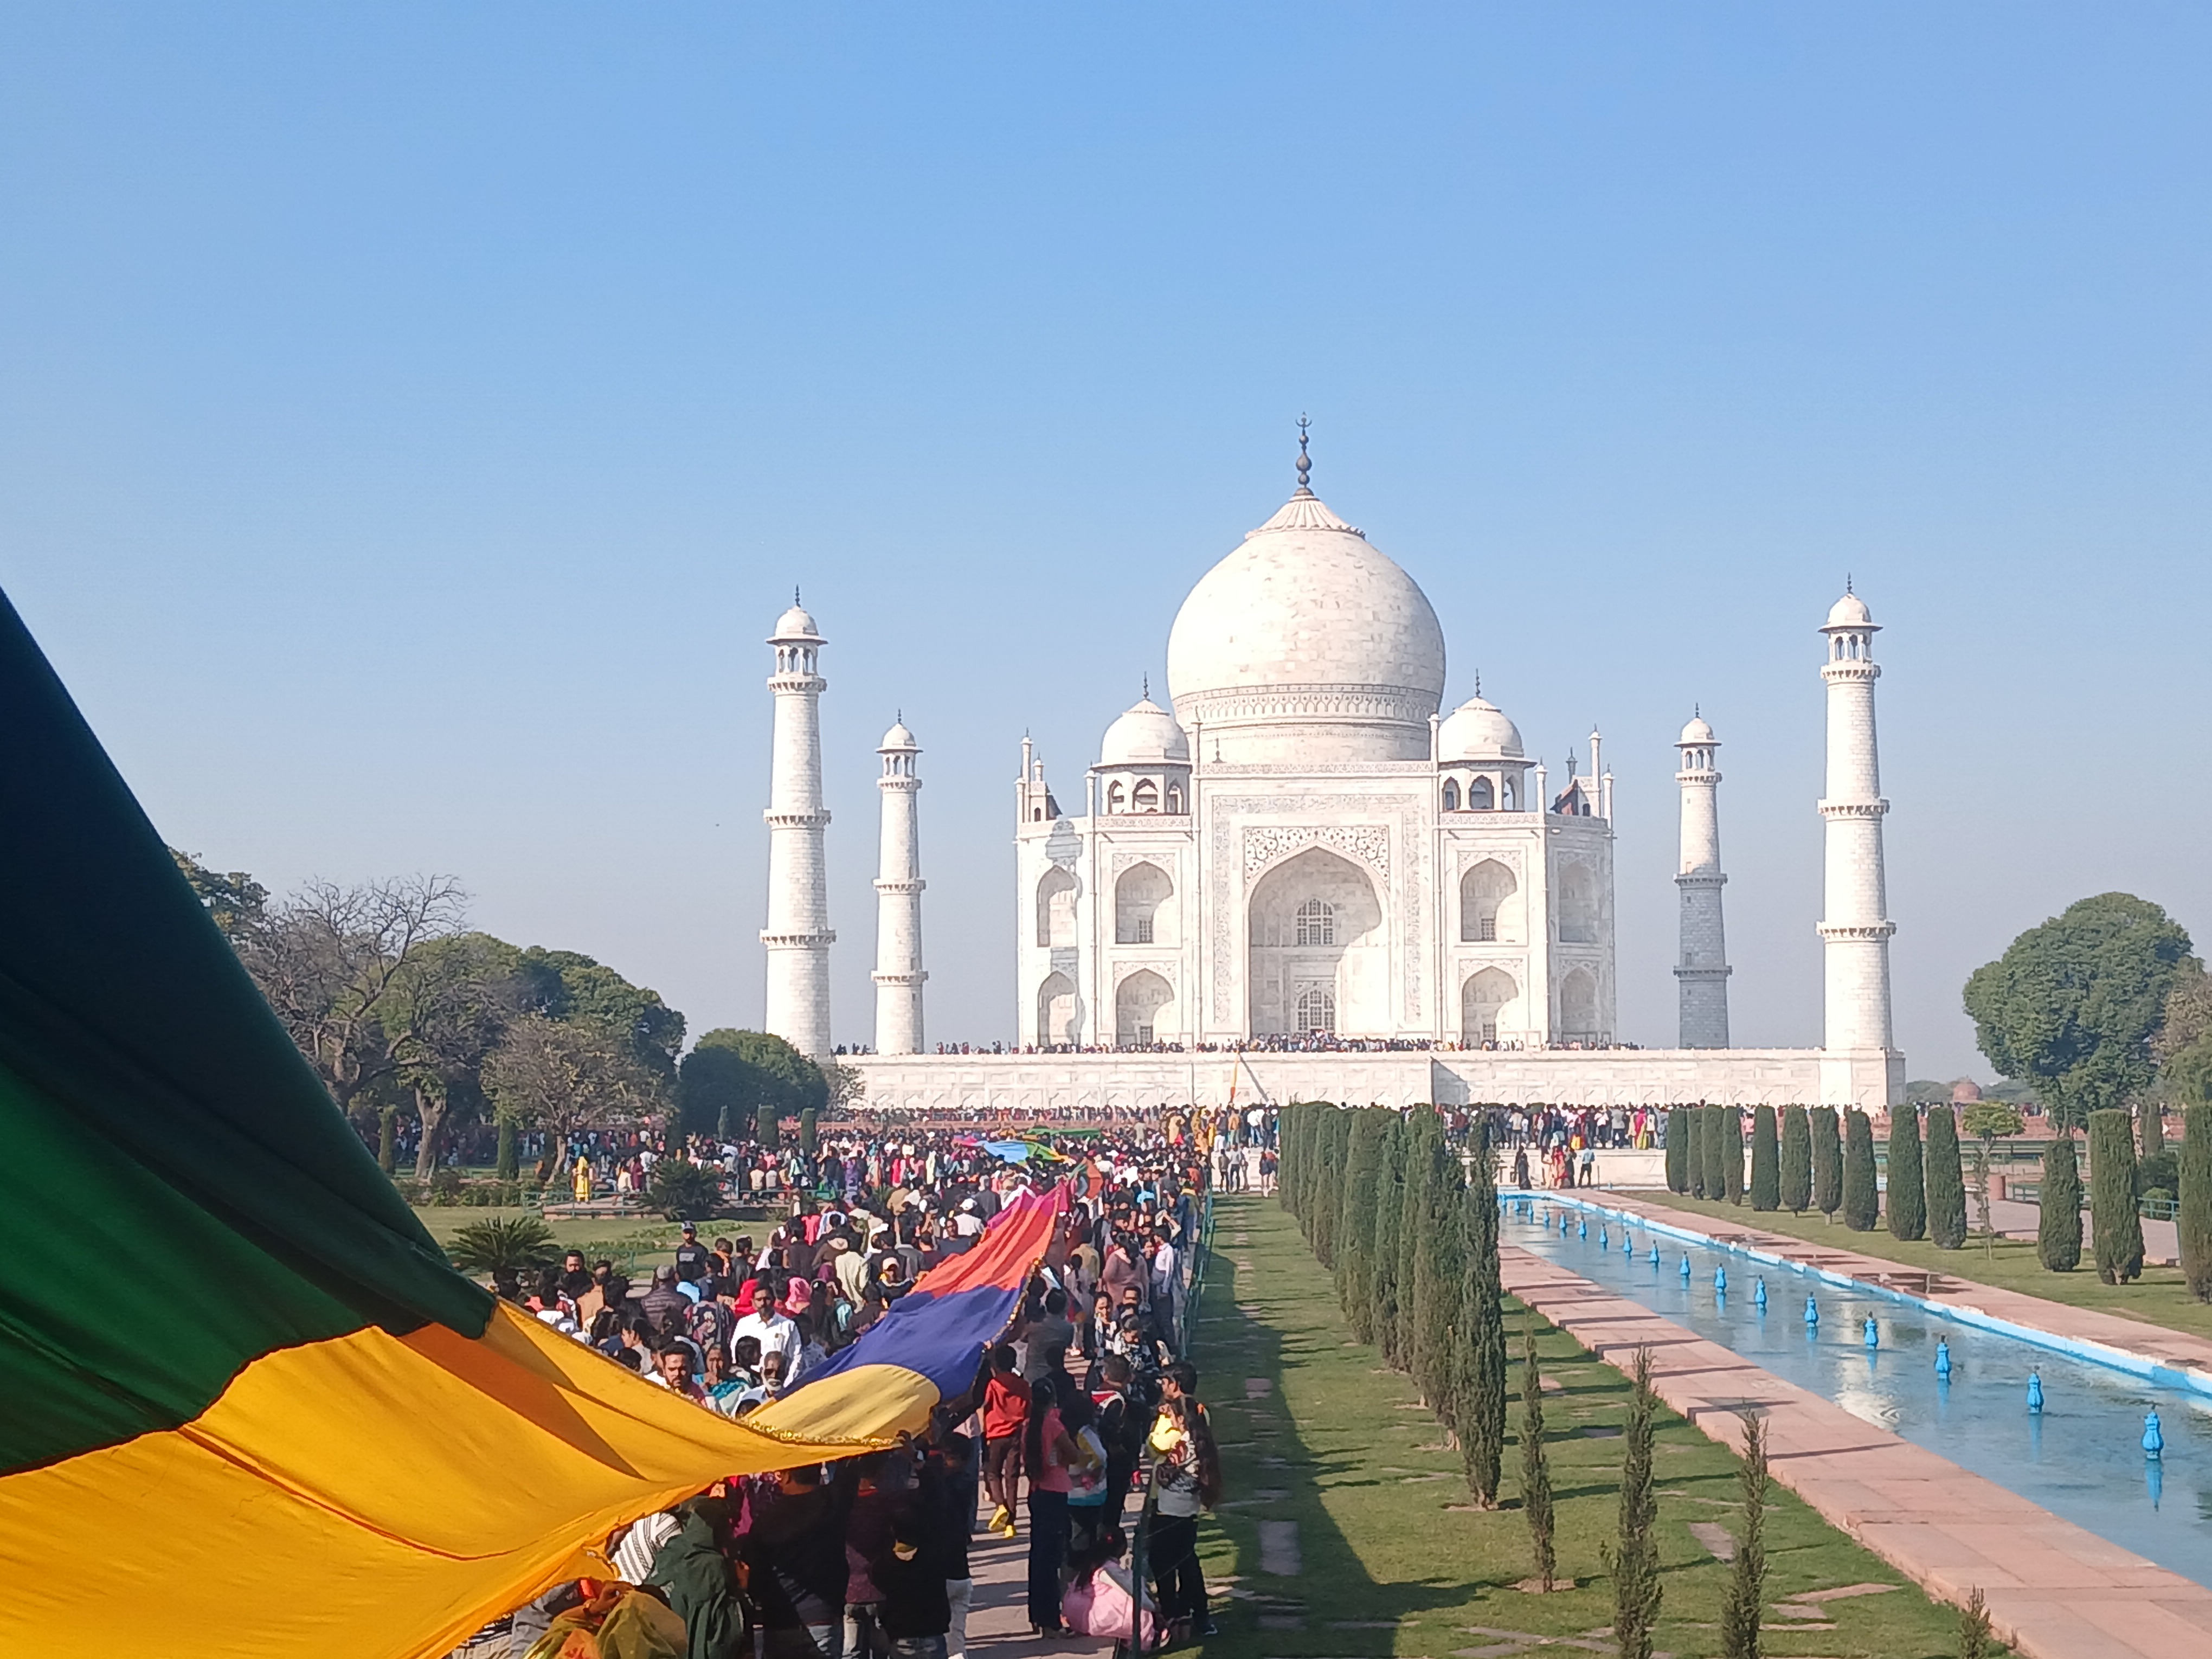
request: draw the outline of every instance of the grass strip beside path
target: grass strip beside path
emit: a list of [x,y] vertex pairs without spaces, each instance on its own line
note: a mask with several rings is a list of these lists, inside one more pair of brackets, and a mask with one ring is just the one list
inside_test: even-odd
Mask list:
[[[1615,1535],[1620,1430],[1630,1391],[1626,1380],[1558,1329],[1540,1324],[1539,1348],[1546,1374],[1560,1386],[1545,1404],[1560,1572],[1576,1589],[1542,1596],[1516,1588],[1531,1571],[1528,1533],[1509,1476],[1505,1508],[1472,1513],[1459,1459],[1404,1376],[1383,1369],[1376,1349],[1350,1342],[1333,1288],[1291,1218],[1269,1198],[1219,1200],[1215,1247],[1196,1336],[1201,1387],[1224,1449],[1227,1498],[1202,1533],[1203,1557],[1223,1634],[1202,1644],[1208,1659],[1437,1659],[1534,1652],[1543,1637],[1570,1638],[1607,1652],[1613,1591],[1599,1550]],[[1792,1605],[1827,1615],[1813,1620],[1769,1614],[1764,1650],[1777,1659],[1946,1659],[1956,1650],[1958,1618],[1778,1487],[1767,1506],[1768,1603],[1856,1585],[1898,1585],[1888,1591]],[[1664,1601],[1656,1646],[1682,1659],[1719,1652],[1718,1616],[1729,1570],[1691,1529],[1741,1524],[1735,1457],[1662,1407],[1656,1446]],[[1263,1525],[1279,1549],[1285,1522],[1294,1525],[1301,1567],[1294,1578],[1262,1571]],[[1523,1310],[1509,1304],[1509,1331],[1516,1348]]]
[[[1882,1225],[1861,1233],[1815,1212],[1753,1212],[1749,1206],[1696,1200],[1662,1190],[1624,1189],[1622,1195],[1739,1227],[1771,1231],[1830,1249],[1846,1249],[1911,1267],[2212,1340],[2212,1304],[2197,1302],[2190,1292],[2179,1268],[2146,1264],[2140,1280],[2128,1285],[2101,1285],[2085,1250],[2083,1266],[2070,1273],[2052,1273],[2041,1267],[2033,1239],[1999,1239],[1985,1250],[1984,1240],[1971,1237],[1959,1250],[1941,1250],[1927,1242],[1900,1243]],[[1603,1190],[1581,1194],[1601,1204],[1607,1200]]]

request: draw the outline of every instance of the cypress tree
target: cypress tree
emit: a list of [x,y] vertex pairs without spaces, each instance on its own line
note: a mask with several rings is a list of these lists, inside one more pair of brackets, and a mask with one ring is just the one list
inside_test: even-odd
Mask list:
[[1763,1517],[1769,1478],[1765,1420],[1747,1410],[1741,1414],[1744,1431],[1744,1446],[1740,1471],[1744,1514],[1742,1534],[1737,1543],[1729,1585],[1724,1595],[1721,1620],[1722,1659],[1760,1659],[1760,1617],[1765,1567]]
[[1686,1127],[1685,1153],[1686,1170],[1686,1193],[1699,1200],[1706,1197],[1705,1111],[1700,1105],[1684,1109],[1683,1115]]
[[1364,1344],[1375,1341],[1374,1304],[1377,1199],[1382,1147],[1393,1114],[1384,1108],[1370,1107],[1352,1114],[1352,1136],[1345,1179],[1342,1218],[1345,1247],[1340,1249],[1337,1283],[1354,1338]]
[[1394,1325],[1398,1304],[1398,1233],[1403,1179],[1404,1123],[1401,1113],[1385,1108],[1386,1128],[1378,1143],[1373,1260],[1370,1270],[1371,1339],[1389,1357],[1395,1340]]
[[1874,1229],[1878,1218],[1878,1198],[1870,1121],[1866,1114],[1855,1108],[1845,1108],[1844,1116],[1845,1136],[1841,1212],[1845,1225],[1854,1231],[1865,1231]]
[[2161,1109],[2156,1102],[2145,1101],[2140,1108],[2141,1150],[2142,1158],[2146,1160],[2156,1157],[2164,1152],[2166,1145]]
[[1341,1168],[1337,1149],[1337,1128],[1345,1114],[1334,1107],[1323,1107],[1316,1113],[1319,1118],[1307,1182],[1305,1200],[1311,1217],[1310,1241],[1313,1252],[1323,1268],[1333,1270],[1334,1266],[1333,1226],[1336,1212],[1336,1189],[1323,1171]]
[[1903,1242],[1918,1242],[1926,1235],[1926,1194],[1922,1143],[1917,1108],[1908,1102],[1892,1107],[1889,1143],[1887,1218],[1893,1236]]
[[2092,1220],[2094,1260],[2100,1280],[2107,1285],[2126,1282],[2140,1275],[2144,1248],[2136,1191],[2133,1123],[2125,1110],[2096,1110],[2089,1115]]
[[1654,1478],[1654,1431],[1656,1401],[1651,1384],[1651,1358],[1649,1349],[1638,1349],[1632,1370],[1632,1391],[1624,1431],[1617,1535],[1611,1564],[1615,1589],[1615,1610],[1613,1626],[1620,1659],[1652,1659],[1652,1638],[1663,1595],[1656,1529],[1657,1507]]
[[1960,1248],[1967,1236],[1967,1218],[1963,1174],[1955,1113],[1948,1104],[1938,1104],[1929,1110],[1925,1152],[1926,1210],[1929,1239],[1938,1249],[1953,1250]]
[[1728,1197],[1729,1188],[1725,1173],[1725,1109],[1717,1106],[1707,1105],[1700,1109],[1703,1127],[1705,1198],[1710,1201],[1721,1201]]
[[1439,1134],[1427,1141],[1431,1166],[1426,1182],[1423,1237],[1416,1264],[1416,1321],[1413,1375],[1422,1396],[1450,1429],[1458,1430],[1454,1346],[1459,1331],[1466,1277],[1466,1232],[1462,1178],[1457,1158]]
[[763,1149],[774,1151],[781,1145],[780,1109],[770,1103],[762,1103],[757,1109],[756,1117],[756,1141]]
[[1778,1203],[1794,1214],[1802,1214],[1809,1206],[1813,1190],[1811,1134],[1806,1108],[1794,1104],[1784,1107],[1781,1122],[1779,1159]]
[[1479,1503],[1488,1508],[1497,1502],[1505,1428],[1507,1354],[1499,1258],[1498,1212],[1487,1150],[1480,1141],[1462,1209],[1465,1244],[1462,1258],[1465,1275],[1461,1332],[1454,1347],[1457,1429],[1470,1489]]
[[1753,1130],[1749,1193],[1751,1206],[1754,1211],[1772,1212],[1780,1208],[1779,1152],[1774,1109],[1771,1105],[1762,1104],[1755,1108]]
[[1534,1574],[1540,1591],[1547,1593],[1553,1589],[1556,1571],[1553,1502],[1544,1439],[1545,1431],[1534,1314],[1530,1312],[1524,1330],[1522,1391],[1523,1409],[1520,1437],[1522,1453],[1521,1482],[1522,1505],[1530,1534]]
[[2075,1144],[2070,1133],[2062,1130],[2047,1148],[2043,1159],[2040,1187],[2038,1254],[2043,1266],[2052,1272],[2070,1272],[2079,1265],[2081,1252],[2081,1188]]
[[1741,1108],[1730,1106],[1721,1109],[1719,1120],[1723,1198],[1732,1205],[1741,1205],[1745,1198],[1745,1161]]
[[2201,1301],[2212,1301],[2212,1105],[2187,1107],[2184,1113],[2184,1134],[2179,1159],[2178,1225],[2182,1269],[2190,1291]]
[[811,1162],[816,1157],[818,1148],[818,1113],[817,1109],[810,1106],[802,1109],[799,1125],[800,1149],[803,1156]]
[[520,1160],[517,1123],[510,1117],[501,1115],[497,1121],[497,1147],[495,1175],[501,1182],[513,1182],[520,1179]]
[[1841,1206],[1843,1189],[1842,1155],[1839,1143],[1838,1115],[1834,1109],[1823,1106],[1808,1112],[1813,1177],[1812,1206],[1832,1221]]
[[1423,1231],[1428,1223],[1427,1188],[1431,1164],[1429,1146],[1438,1127],[1433,1110],[1417,1106],[1407,1114],[1404,1126],[1403,1164],[1405,1171],[1401,1195],[1395,1349],[1388,1362],[1401,1370],[1412,1374],[1415,1333],[1420,1316],[1416,1269]]
[[1686,1194],[1691,1190],[1689,1144],[1689,1115],[1686,1109],[1679,1106],[1668,1109],[1664,1124],[1664,1145],[1666,1182],[1669,1190],[1679,1194]]

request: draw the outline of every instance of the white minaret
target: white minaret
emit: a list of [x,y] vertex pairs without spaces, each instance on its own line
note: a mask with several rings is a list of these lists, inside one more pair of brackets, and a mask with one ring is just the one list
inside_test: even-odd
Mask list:
[[1677,777],[1680,794],[1680,867],[1675,879],[1680,893],[1680,959],[1674,971],[1679,981],[1679,1045],[1685,1048],[1726,1048],[1729,1045],[1728,980],[1731,971],[1726,961],[1722,889],[1727,879],[1721,868],[1716,791],[1722,778],[1714,763],[1718,743],[1710,726],[1698,714],[1683,729],[1676,745],[1681,758]]
[[775,650],[775,671],[767,683],[775,699],[769,808],[763,815],[770,831],[767,926],[760,935],[768,952],[765,1027],[811,1057],[824,1057],[830,1049],[829,947],[836,937],[828,927],[824,834],[830,815],[823,809],[818,699],[827,683],[817,673],[819,649],[825,642],[794,592],[794,605],[782,615],[768,642]]
[[1819,806],[1826,825],[1824,941],[1826,995],[1825,1048],[1832,1051],[1888,1050],[1893,1048],[1888,950],[1894,926],[1887,917],[1882,827],[1888,804],[1880,795],[1874,687],[1880,672],[1870,651],[1874,625],[1869,608],[1848,589],[1831,611],[1822,630],[1828,644],[1823,671],[1827,707],[1826,793]]
[[884,736],[878,751],[884,759],[878,787],[882,792],[877,941],[875,1048],[883,1055],[921,1053],[923,1039],[923,981],[920,899],[925,885],[919,874],[917,743],[902,718]]

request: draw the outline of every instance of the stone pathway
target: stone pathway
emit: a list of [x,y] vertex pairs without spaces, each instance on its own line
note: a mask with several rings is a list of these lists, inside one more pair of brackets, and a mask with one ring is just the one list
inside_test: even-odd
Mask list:
[[[1796,1265],[1812,1267],[1923,1297],[1937,1306],[1979,1314],[2063,1339],[2094,1345],[2179,1371],[2199,1373],[2202,1386],[2212,1389],[2212,1340],[2096,1310],[2069,1306],[1946,1273],[1930,1273],[1849,1249],[1850,1230],[1838,1227],[1838,1243],[1813,1243],[1747,1224],[1737,1224],[1619,1194],[1607,1194],[1598,1202],[1639,1218],[1650,1218],[1724,1243],[1760,1250]],[[1959,1252],[1961,1268],[1972,1269],[1971,1249]]]
[[2172,1659],[2212,1652],[2212,1593],[1859,1418],[1669,1321],[1551,1263],[1509,1245],[1501,1252],[1504,1286],[1607,1362],[1627,1370],[1638,1346],[1651,1350],[1656,1389],[1666,1403],[1723,1444],[1740,1445],[1739,1412],[1753,1407],[1766,1417],[1772,1474],[1823,1516],[1942,1600],[1962,1605],[1974,1587],[1984,1589],[1996,1630],[2028,1659]]
[[1027,1611],[1028,1535],[1025,1528],[1009,1541],[986,1532],[976,1534],[970,1544],[971,1607],[968,1623],[968,1651],[980,1659],[1017,1659],[1017,1656],[1035,1656],[1036,1659],[1105,1659],[1115,1644],[1109,1639],[1073,1636],[1054,1639],[1032,1638]]

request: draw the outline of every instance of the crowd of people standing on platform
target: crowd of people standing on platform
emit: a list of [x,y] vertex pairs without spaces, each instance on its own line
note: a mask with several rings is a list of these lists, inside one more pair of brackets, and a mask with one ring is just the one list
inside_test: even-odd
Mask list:
[[684,1225],[681,1242],[642,1289],[576,1252],[531,1282],[495,1274],[495,1288],[546,1322],[702,1407],[741,1419],[793,1389],[896,1307],[927,1269],[976,1246],[996,1212],[1026,1193],[1067,1182],[1069,1212],[969,1395],[945,1403],[910,1444],[841,1462],[727,1480],[608,1540],[620,1582],[568,1583],[491,1626],[455,1651],[471,1659],[525,1659],[551,1634],[607,1619],[640,1591],[684,1623],[685,1659],[963,1659],[972,1537],[1026,1538],[1029,1624],[1035,1633],[1142,1634],[1148,1644],[1212,1630],[1197,1551],[1198,1516],[1218,1497],[1220,1467],[1188,1350],[1192,1260],[1218,1151],[1234,1148],[1238,1171],[1273,1164],[1273,1112],[1160,1114],[1148,1127],[1067,1139],[1010,1163],[970,1133],[838,1133],[795,1170],[791,1211],[762,1240]]

